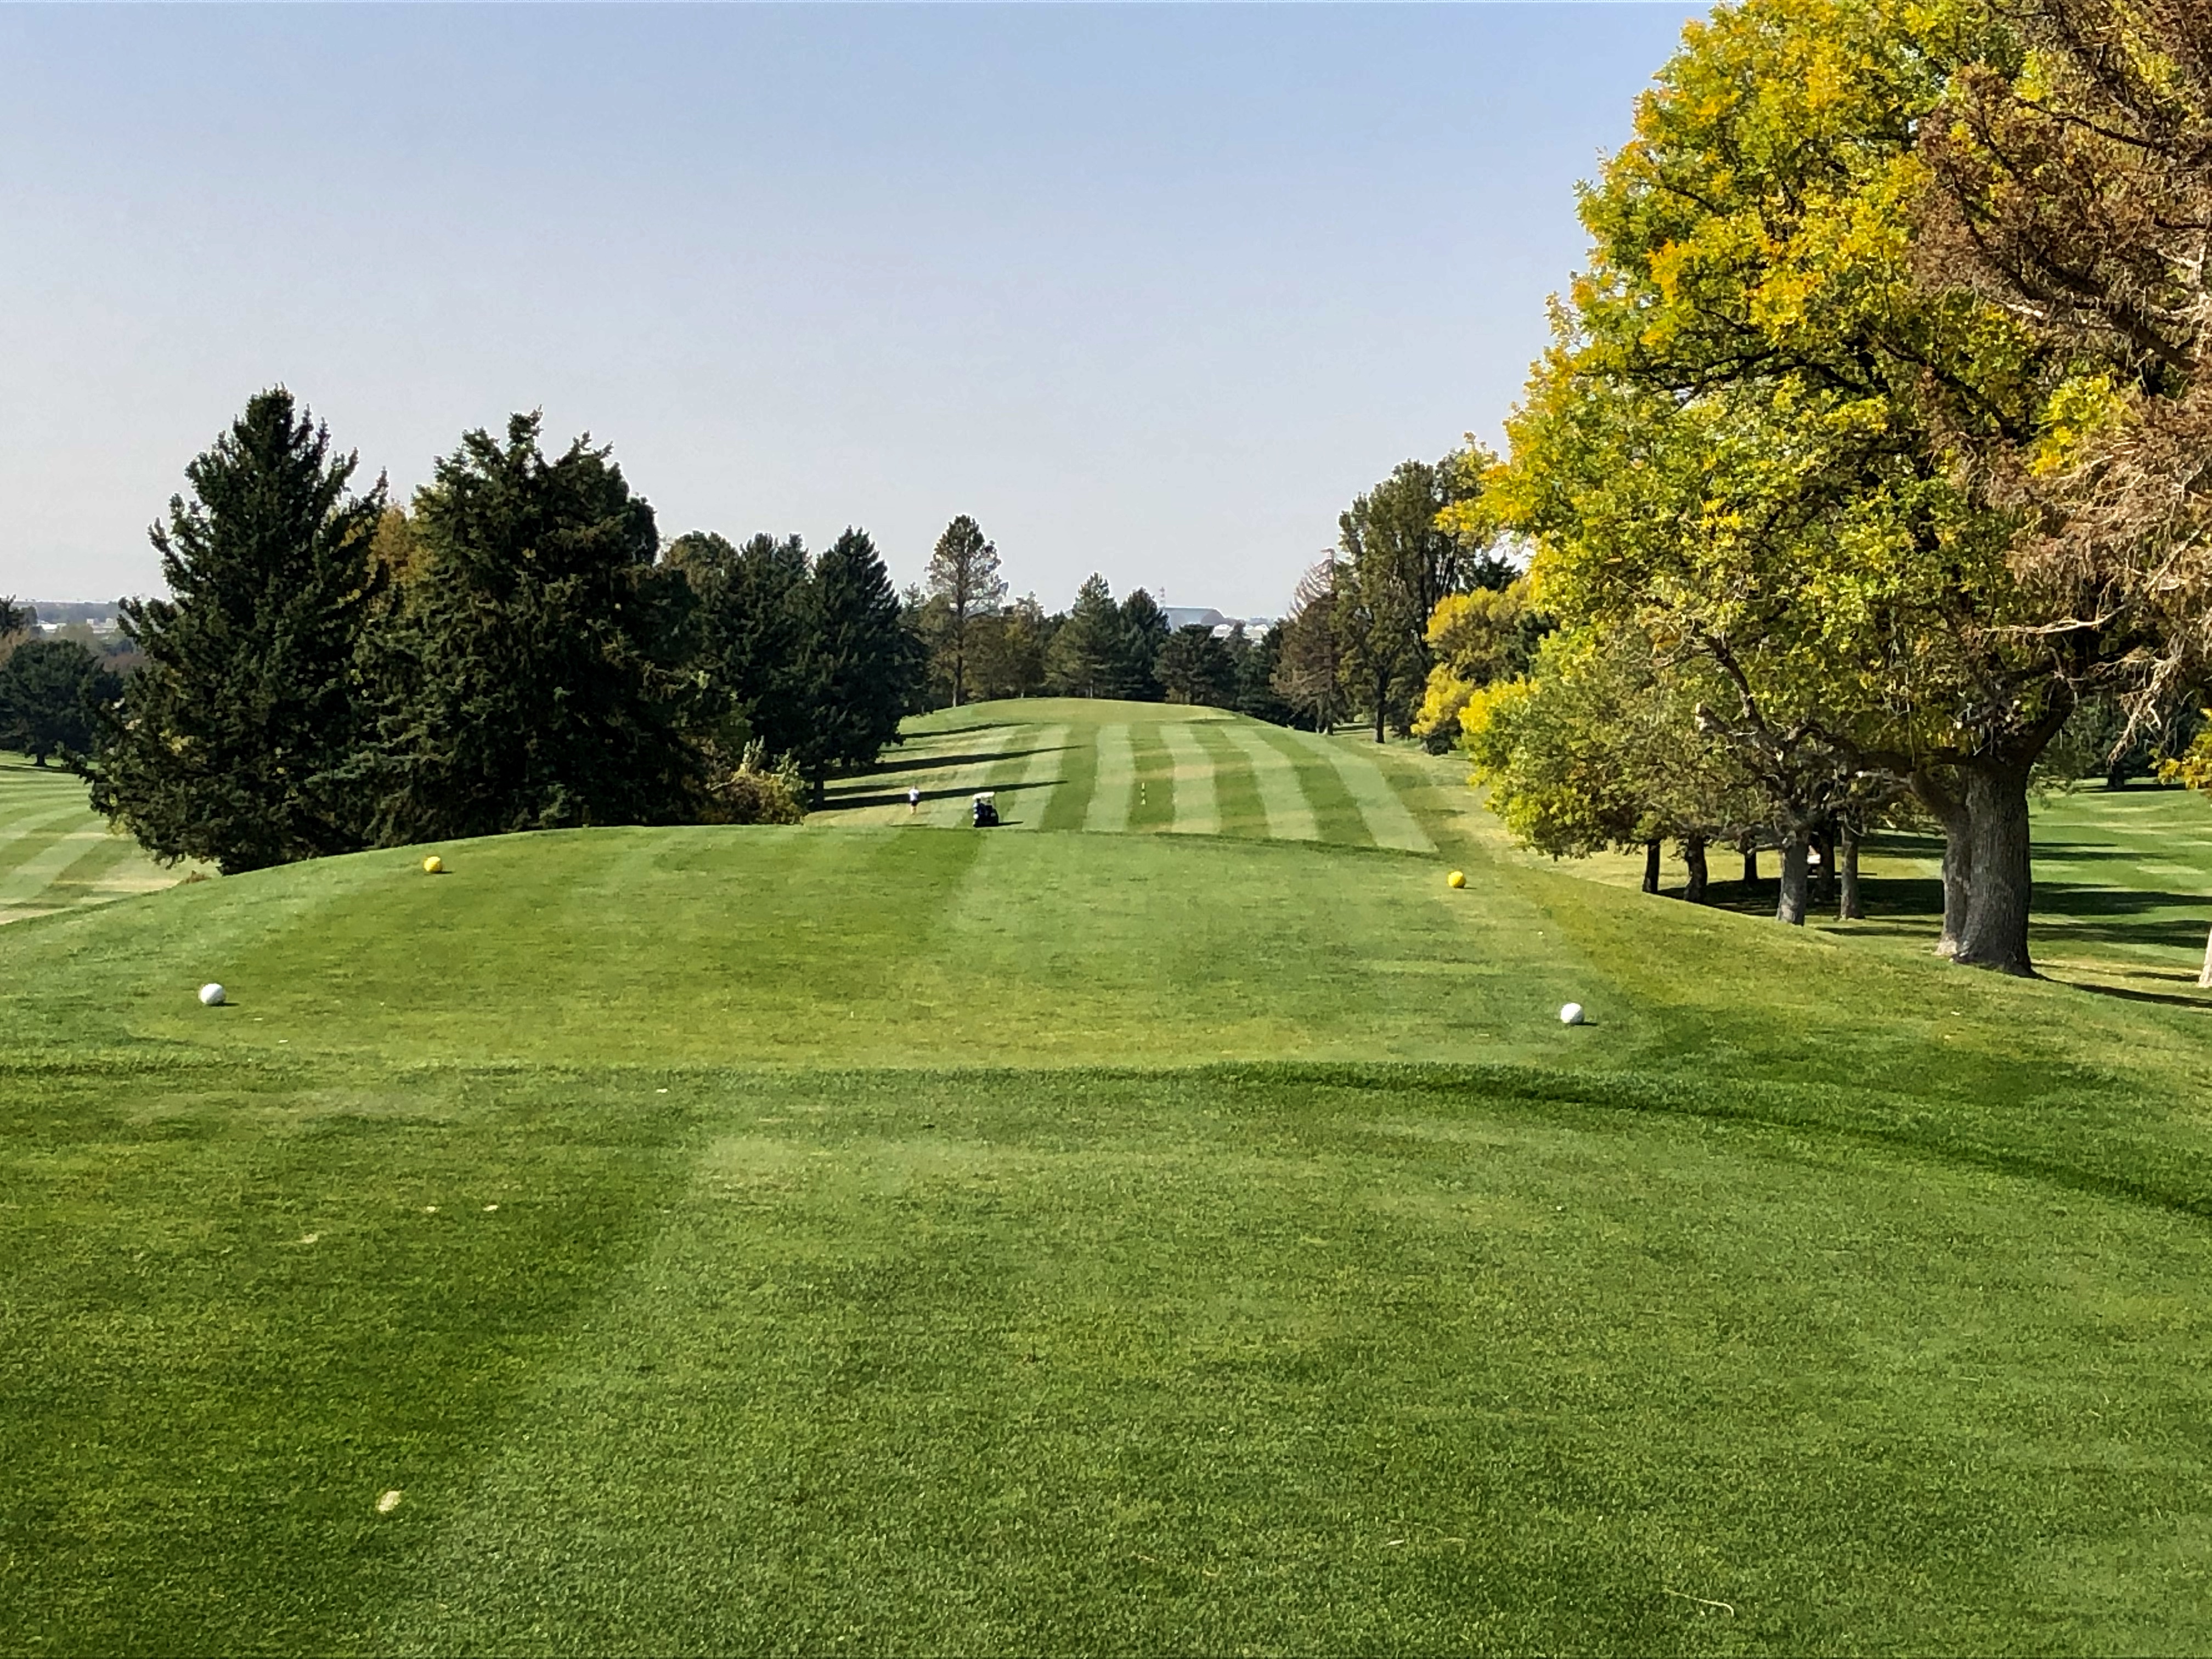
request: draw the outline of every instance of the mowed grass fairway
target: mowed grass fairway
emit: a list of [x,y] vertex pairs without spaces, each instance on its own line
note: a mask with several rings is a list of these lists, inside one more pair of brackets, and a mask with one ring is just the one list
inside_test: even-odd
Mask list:
[[[1853,936],[1661,902],[1504,853],[1446,764],[1176,709],[1024,703],[941,715],[802,829],[578,831],[449,845],[433,878],[413,848],[208,882],[1,927],[0,1648],[18,1652],[2203,1652],[2212,1645],[2212,1000],[2179,981],[2098,991],[1946,969],[1880,915]],[[2182,901],[2212,881],[2179,798],[2143,793],[2163,872],[2105,887]],[[2111,962],[2148,976],[2192,967],[2179,916],[2114,900]],[[2083,812],[2065,831],[2076,870],[2135,865],[2124,835]],[[997,788],[1007,831],[950,829],[978,787]]]
[[88,810],[83,780],[58,767],[38,768],[19,756],[0,754],[0,924],[161,889],[180,879],[182,871],[166,871],[149,860],[130,837],[111,834],[105,821]]
[[1006,829],[1175,832],[1434,852],[1437,843],[1401,796],[1404,758],[1204,708],[1071,699],[1041,699],[944,712],[912,722],[907,740],[865,775],[834,784],[823,817],[837,823],[942,827],[967,824],[974,793],[993,791]]

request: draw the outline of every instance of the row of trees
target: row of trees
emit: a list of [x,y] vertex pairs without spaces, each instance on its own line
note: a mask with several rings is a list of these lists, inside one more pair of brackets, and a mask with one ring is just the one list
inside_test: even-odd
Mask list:
[[1510,426],[1510,458],[1481,470],[1479,510],[1533,548],[1533,592],[1558,626],[1524,677],[1438,689],[1509,823],[1554,851],[1679,837],[1693,861],[1711,841],[1778,843],[1783,919],[1803,919],[1810,848],[1848,872],[1850,841],[1873,816],[1912,811],[1940,827],[1945,841],[1942,950],[1963,963],[2028,973],[2030,777],[2068,724],[2118,710],[2112,753],[2150,738],[2171,750],[2212,659],[2212,399],[2197,379],[2212,317],[2204,247],[2212,167],[2212,15],[2199,0],[1745,0],[1696,25],[1638,109],[1636,134],[1583,196],[1590,265],[1554,307],[1555,337]]
[[90,773],[94,804],[161,858],[200,858],[231,872],[378,846],[572,824],[796,819],[833,770],[871,763],[918,708],[1041,692],[1212,703],[1285,720],[1273,636],[1171,629],[1142,588],[1118,601],[1094,574],[1066,615],[1047,617],[1031,597],[1009,604],[996,550],[971,518],[954,519],[933,552],[925,585],[898,597],[866,533],[850,528],[816,556],[796,538],[692,532],[667,541],[606,450],[581,439],[549,455],[535,415],[512,417],[503,438],[471,431],[404,507],[389,501],[383,481],[356,491],[357,464],[281,387],[263,393],[187,473],[190,488],[153,532],[169,595],[121,607],[135,672],[120,683],[75,642],[26,641],[0,667],[0,721],[33,754],[70,753]]
[[931,707],[956,706],[978,700],[1047,695],[1189,702],[1231,708],[1283,724],[1292,719],[1291,708],[1273,688],[1279,655],[1271,631],[1252,640],[1239,623],[1219,639],[1206,626],[1172,630],[1158,602],[1141,586],[1117,602],[1103,576],[1094,574],[1083,583],[1069,611],[1048,615],[1031,594],[1009,603],[999,555],[975,520],[963,515],[952,520],[933,550],[924,583],[904,596],[908,625],[925,647],[928,665],[927,696]]
[[811,558],[796,539],[756,538],[741,548],[704,532],[679,538],[664,558],[651,506],[633,492],[607,450],[582,439],[549,456],[534,414],[513,416],[503,438],[471,431],[404,510],[388,502],[383,481],[356,492],[356,465],[281,387],[256,396],[230,430],[186,470],[191,487],[153,532],[170,597],[125,603],[123,625],[144,657],[110,710],[89,764],[93,804],[161,858],[203,858],[228,872],[379,845],[547,827],[795,815],[791,787],[764,778],[763,752],[781,756],[818,791],[830,769],[869,762],[896,733],[919,681],[920,657],[881,558],[856,528]]
[[9,598],[0,599],[0,745],[29,754],[37,766],[45,767],[52,757],[89,750],[94,740],[97,710],[118,696],[120,682],[102,651],[78,638],[35,638],[33,630],[36,619],[30,609]]

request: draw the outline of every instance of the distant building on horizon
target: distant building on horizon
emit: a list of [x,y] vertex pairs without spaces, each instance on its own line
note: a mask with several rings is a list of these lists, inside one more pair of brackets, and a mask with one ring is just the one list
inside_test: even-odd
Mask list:
[[88,625],[94,634],[103,636],[120,634],[119,608],[116,602],[64,602],[34,600],[24,602],[33,616],[37,630],[43,635],[55,635],[75,623]]
[[1264,617],[1229,617],[1212,607],[1162,606],[1162,614],[1172,631],[1195,625],[1207,628],[1215,638],[1226,638],[1236,628],[1243,627],[1249,637],[1268,633],[1274,626],[1277,619]]

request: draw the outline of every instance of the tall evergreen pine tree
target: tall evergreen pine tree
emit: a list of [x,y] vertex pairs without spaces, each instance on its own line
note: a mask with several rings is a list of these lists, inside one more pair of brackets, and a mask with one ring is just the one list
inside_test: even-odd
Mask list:
[[1119,696],[1116,672],[1125,641],[1121,613],[1103,576],[1094,572],[1081,586],[1073,608],[1054,635],[1047,652],[1048,685],[1060,695],[1091,697]]
[[1120,605],[1121,631],[1111,673],[1114,696],[1129,700],[1158,702],[1164,696],[1157,672],[1157,661],[1171,633],[1164,612],[1145,588],[1134,589]]
[[812,623],[808,662],[808,729],[797,753],[819,799],[830,769],[872,763],[884,746],[899,741],[899,721],[908,708],[920,669],[912,634],[903,626],[897,594],[871,539],[860,530],[848,528],[817,561],[811,586]]
[[739,549],[714,532],[695,532],[678,538],[670,550],[669,562],[681,570],[698,601],[698,652],[714,706],[710,717],[737,716],[746,737],[758,738],[772,755],[793,754],[802,745],[807,725],[805,661],[812,622],[808,560],[800,538],[755,534]]
[[29,753],[36,765],[45,767],[49,756],[58,753],[73,760],[88,755],[94,746],[100,712],[120,696],[121,680],[104,665],[99,655],[73,640],[28,640],[16,645],[0,662],[0,744]]
[[348,494],[356,457],[331,455],[326,431],[280,386],[256,395],[231,429],[186,468],[193,498],[173,497],[167,523],[151,531],[171,599],[124,602],[122,625],[146,657],[106,732],[91,789],[94,805],[161,859],[204,858],[228,873],[356,849],[364,844],[363,824],[346,784],[362,735],[355,659],[378,583],[368,548],[385,501],[382,480],[364,496]]
[[553,460],[542,453],[538,415],[513,416],[503,444],[480,429],[468,434],[416,499],[412,521],[426,565],[384,659],[388,697],[376,762],[379,839],[387,843],[585,824],[678,822],[688,817],[700,761],[684,731],[696,684],[682,672],[692,601],[678,571],[656,568],[657,534],[651,507],[631,492],[608,452],[580,438]]

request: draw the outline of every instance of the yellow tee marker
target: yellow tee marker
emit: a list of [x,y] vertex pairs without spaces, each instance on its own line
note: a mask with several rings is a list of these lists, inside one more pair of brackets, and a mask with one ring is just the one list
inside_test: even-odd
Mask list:
[[422,862],[422,868],[425,873],[434,874],[441,873],[444,868],[441,858],[434,854],[425,857]]
[[1464,888],[1466,884],[1466,878],[1463,871],[1453,870],[1447,876],[1447,884],[1451,888],[1456,890]]

